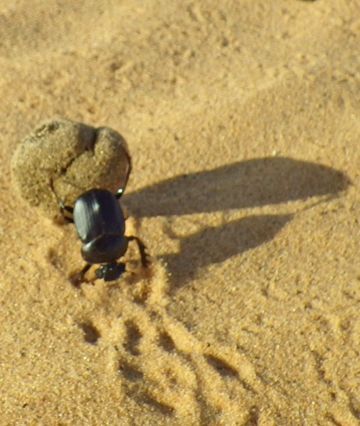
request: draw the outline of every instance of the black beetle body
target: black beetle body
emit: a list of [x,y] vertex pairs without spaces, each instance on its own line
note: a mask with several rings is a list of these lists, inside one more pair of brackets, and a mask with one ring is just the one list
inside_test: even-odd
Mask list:
[[82,248],[82,255],[85,261],[92,264],[113,262],[125,254],[128,244],[127,240],[124,236],[125,230],[125,218],[118,201],[114,195],[109,191],[102,189],[92,189],[81,195],[75,202],[73,213],[73,218],[76,228],[79,237],[84,244]]
[[[116,280],[125,270],[125,264],[116,261],[126,253],[129,241],[135,241],[138,246],[141,258],[142,266],[147,267],[149,263],[146,252],[145,246],[139,238],[134,236],[125,236],[125,218],[118,200],[123,195],[123,189],[121,189],[114,195],[110,191],[103,189],[91,189],[80,196],[75,202],[74,208],[60,204],[61,210],[66,220],[74,223],[79,237],[83,244],[81,252],[84,259],[87,263],[79,273],[72,275],[71,280],[74,285],[78,285],[85,281],[84,276],[92,264],[102,264],[96,271],[96,277],[102,278],[106,281]],[[71,214],[72,218],[65,215],[65,212]]]

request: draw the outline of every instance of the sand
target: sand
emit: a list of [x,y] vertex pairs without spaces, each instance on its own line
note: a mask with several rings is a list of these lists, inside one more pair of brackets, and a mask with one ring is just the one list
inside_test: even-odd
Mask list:
[[[1,127],[0,150],[0,252],[2,261],[0,273],[0,425],[358,425],[360,421],[360,240],[359,236],[360,132],[360,6],[358,0],[301,1],[293,0],[173,1],[157,0],[43,1],[0,1],[0,117]],[[132,270],[115,283],[96,282],[76,288],[67,280],[71,271],[81,268],[80,246],[73,225],[56,225],[18,196],[11,179],[11,158],[20,142],[42,121],[61,116],[97,127],[108,126],[120,132],[127,140],[134,166],[123,202],[130,213],[126,231],[144,239],[154,262],[148,274],[140,270],[137,250],[132,246],[125,257]]]

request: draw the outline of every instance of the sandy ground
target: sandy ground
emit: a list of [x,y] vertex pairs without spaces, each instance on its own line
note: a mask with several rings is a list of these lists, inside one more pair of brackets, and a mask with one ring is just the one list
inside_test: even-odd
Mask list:
[[[301,1],[293,0],[172,1],[160,0],[62,0],[0,0],[0,161],[0,251],[2,261],[0,275],[0,425],[356,425],[360,424],[360,241],[359,235],[360,133],[360,3],[356,0]],[[68,281],[69,272],[83,265],[73,225],[57,226],[18,198],[11,181],[10,160],[19,142],[41,121],[58,116],[118,130],[127,139],[135,166],[123,202],[129,210],[128,232],[137,232],[146,242],[154,260],[150,277],[129,273],[116,283],[107,284],[100,280],[76,290]],[[136,265],[138,254],[132,248],[127,255],[130,264]]]

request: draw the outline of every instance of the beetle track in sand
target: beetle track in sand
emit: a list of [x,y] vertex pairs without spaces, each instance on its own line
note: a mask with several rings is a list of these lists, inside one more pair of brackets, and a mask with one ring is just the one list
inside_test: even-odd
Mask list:
[[[239,426],[259,417],[259,410],[252,402],[255,396],[263,392],[263,383],[257,376],[253,365],[237,351],[228,347],[204,343],[199,340],[180,322],[168,314],[166,307],[169,302],[167,294],[167,274],[165,269],[160,263],[154,266],[154,278],[144,283],[144,279],[130,284],[128,280],[121,286],[106,287],[101,285],[100,292],[112,292],[102,298],[104,305],[93,318],[78,324],[82,331],[85,343],[105,347],[109,361],[106,370],[108,374],[116,375],[125,395],[143,407],[147,407],[173,422],[180,418],[188,424],[234,424],[234,418]],[[85,298],[97,292],[96,287],[84,287]]]
[[[80,331],[84,343],[105,352],[107,360],[104,365],[103,374],[118,378],[121,393],[141,408],[161,416],[162,422],[173,424],[204,425],[246,425],[256,424],[262,415],[253,400],[265,394],[263,381],[256,373],[253,364],[235,348],[201,341],[179,321],[168,313],[167,306],[170,302],[168,276],[165,266],[157,260],[148,271],[143,271],[139,266],[138,254],[135,246],[129,253],[129,264],[133,272],[127,274],[120,280],[113,284],[98,280],[92,284],[83,284],[80,288],[74,289],[86,303],[88,315],[83,314],[80,319],[74,321]],[[57,247],[48,249],[48,261],[62,274],[68,274],[69,264],[78,260],[78,251],[74,249],[73,257],[68,250],[68,246],[71,242],[70,233],[76,238],[71,227],[64,229],[64,233]],[[138,235],[141,227],[139,222],[131,216],[127,221],[127,234]]]

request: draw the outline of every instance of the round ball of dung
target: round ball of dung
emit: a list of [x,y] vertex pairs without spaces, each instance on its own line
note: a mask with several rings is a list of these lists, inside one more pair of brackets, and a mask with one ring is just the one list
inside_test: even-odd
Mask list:
[[38,207],[49,217],[53,218],[59,214],[59,203],[62,202],[67,205],[72,205],[83,192],[93,188],[103,188],[115,192],[120,188],[125,188],[131,167],[131,161],[125,140],[118,132],[106,127],[96,128],[66,119],[56,119],[42,124],[20,143],[12,159],[12,168],[13,178],[20,194],[31,206]]

